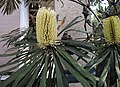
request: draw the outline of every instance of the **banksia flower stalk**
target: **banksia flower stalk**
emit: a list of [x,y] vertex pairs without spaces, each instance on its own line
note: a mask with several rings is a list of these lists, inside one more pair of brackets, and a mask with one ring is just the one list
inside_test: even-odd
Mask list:
[[120,43],[120,20],[118,16],[112,16],[110,17],[109,17],[103,20],[103,30],[106,42],[111,43]]
[[36,17],[36,31],[37,41],[39,44],[39,45],[43,47],[46,46],[50,45],[55,44],[55,40],[57,40],[57,24],[56,26],[57,23],[56,18],[56,14],[53,10],[49,9],[51,8],[47,9],[44,7],[43,7],[39,9]]

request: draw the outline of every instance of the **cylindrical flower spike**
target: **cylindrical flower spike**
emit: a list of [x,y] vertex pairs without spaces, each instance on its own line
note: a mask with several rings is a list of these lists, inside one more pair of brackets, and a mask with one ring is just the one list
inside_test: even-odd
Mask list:
[[104,35],[106,42],[111,43],[120,43],[120,20],[118,16],[113,16],[109,17],[103,20],[103,29]]
[[39,9],[36,17],[36,31],[37,41],[39,44],[39,45],[43,47],[46,46],[50,45],[55,44],[55,42],[57,39],[57,26],[56,15],[55,11],[51,10],[50,8],[46,9],[47,8],[43,7]]

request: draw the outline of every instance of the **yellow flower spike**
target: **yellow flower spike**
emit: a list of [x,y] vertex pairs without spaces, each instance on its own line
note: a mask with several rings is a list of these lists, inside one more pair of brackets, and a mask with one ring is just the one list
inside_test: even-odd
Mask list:
[[111,43],[120,43],[120,20],[118,16],[113,16],[109,17],[103,20],[103,29],[104,35],[106,42]]
[[111,32],[110,28],[111,30],[110,22],[110,18],[107,18],[103,20],[103,29],[104,35],[106,42],[111,43],[113,39],[111,37]]
[[50,8],[46,9],[47,8],[43,7],[39,9],[36,17],[36,31],[37,41],[41,47],[44,47],[50,45],[55,44],[55,42],[57,39],[57,28],[56,15],[55,11],[51,10]]
[[114,30],[115,34],[115,43],[120,43],[120,20],[118,16],[115,16],[114,19],[114,24],[115,32]]

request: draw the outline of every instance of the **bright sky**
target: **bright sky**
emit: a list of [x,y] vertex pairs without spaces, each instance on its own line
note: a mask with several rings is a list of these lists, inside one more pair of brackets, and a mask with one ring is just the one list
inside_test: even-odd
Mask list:
[[[107,0],[103,0],[105,1],[102,1],[102,5],[104,8],[109,5],[108,4]],[[93,6],[95,7],[91,6],[91,7],[94,11],[98,6]]]
[[[102,3],[103,8],[107,7],[108,5],[108,4],[107,0],[103,0]],[[92,10],[95,11],[98,6],[91,6]],[[92,13],[91,17],[93,18],[94,15]]]

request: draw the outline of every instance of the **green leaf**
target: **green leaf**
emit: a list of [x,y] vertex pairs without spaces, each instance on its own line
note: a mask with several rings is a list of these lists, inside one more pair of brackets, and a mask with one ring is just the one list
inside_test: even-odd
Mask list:
[[72,22],[66,26],[65,27],[63,30],[65,30],[69,28],[78,23],[84,20],[83,18],[81,21],[76,21],[72,23]]
[[67,50],[68,50],[79,56],[80,56],[87,58],[91,58],[86,54],[81,51],[83,50],[78,50],[76,47],[68,46],[63,47]]
[[91,51],[88,49],[84,48],[80,48],[80,50],[84,50],[83,51],[88,53],[89,55],[94,56],[95,56],[95,53]]
[[17,69],[21,64],[20,64],[13,66],[8,69],[1,71],[0,74],[2,74],[10,72],[13,70]]
[[73,40],[64,40],[60,41],[63,42],[63,43],[71,46],[80,47],[87,49],[89,49],[91,51],[96,49],[96,48],[92,43],[88,42],[79,41]]
[[24,66],[21,68],[9,77],[9,78],[2,82],[2,84],[0,84],[1,85],[3,86],[1,87],[6,87],[18,77],[26,68],[26,66]]
[[46,53],[45,58],[45,64],[43,69],[42,72],[40,79],[40,83],[39,87],[46,87],[46,80],[47,76],[48,64],[49,63],[48,59],[49,61],[48,56],[51,56],[49,55],[51,54],[47,55]]
[[23,45],[21,44],[27,45],[31,45],[36,46],[37,44],[37,42],[33,42],[27,41],[21,40],[23,41],[18,41],[13,44],[18,45]]
[[26,70],[19,75],[16,79],[13,84],[13,87],[16,87],[18,84],[20,80],[21,82],[21,78],[22,80],[26,74],[30,72],[33,67],[34,69],[35,64],[38,62],[37,59],[37,58],[32,62],[34,63],[32,63],[28,66],[27,66]]
[[87,67],[90,67],[88,71],[99,64],[100,63],[105,60],[107,56],[110,56],[111,52],[110,54],[111,50],[109,47],[108,49],[104,48],[100,53],[99,55],[98,55],[92,60],[88,63]]
[[[23,78],[19,83],[17,86],[18,87],[23,87],[28,84],[30,80],[32,77],[32,76],[36,75],[32,73],[34,72],[38,69],[36,68],[40,69],[40,66],[38,66],[42,60],[44,60],[44,56],[42,56],[43,58],[38,58],[41,57],[41,55],[40,55],[36,57],[37,61],[38,62],[34,61],[33,61],[32,65],[34,63],[33,69],[32,67],[28,73],[26,73],[26,74]],[[37,73],[39,73],[38,71]],[[28,69],[28,68],[27,67],[27,69]],[[33,80],[33,79],[32,78],[32,80]],[[16,87],[16,86],[15,85],[15,87]],[[30,87],[30,86],[29,85],[29,87]]]
[[37,66],[37,63],[34,67],[34,68],[33,68],[27,73],[26,74],[17,85],[18,86],[12,86],[15,87],[24,87],[30,80],[32,76],[32,72],[36,69],[33,69]]
[[0,3],[0,9],[2,9],[3,14],[8,14],[6,15],[13,13],[13,11],[14,11],[19,8],[20,1],[18,0],[2,0],[1,2],[0,0],[1,5]]
[[77,29],[79,30],[73,29],[69,30],[72,31],[73,31],[85,33],[95,35],[99,33],[96,33],[86,31],[82,31],[82,29]]
[[[35,53],[33,56],[34,56],[33,60],[30,61],[28,61],[29,60],[29,56],[28,59],[24,58],[25,61],[24,61],[25,63],[24,64],[21,68],[17,70],[14,74],[11,75],[7,80],[5,80],[3,83],[4,84],[3,87],[5,87],[10,84],[10,83],[13,82],[14,80],[17,80],[14,82],[15,85],[17,85],[19,81],[21,80],[21,78],[23,78],[29,72],[30,69],[32,69],[32,68],[34,65],[38,61],[38,58],[40,58],[41,55],[40,54],[39,52],[41,51],[37,51],[38,53]],[[30,62],[33,61],[33,63]],[[39,53],[39,55],[38,54]],[[37,55],[35,56],[35,55]],[[27,61],[25,62],[25,61]],[[26,62],[28,62],[26,63]],[[25,60],[26,59],[26,60]],[[28,66],[29,65],[29,66]],[[22,74],[23,73],[23,74]],[[18,79],[17,79],[18,78]]]
[[97,85],[99,87],[103,87],[103,85],[105,81],[107,76],[110,69],[110,58],[109,58],[107,63],[106,66],[105,66],[103,71],[100,77],[99,81]]
[[26,86],[27,87],[32,87],[33,83],[34,85],[35,80],[38,75],[40,70],[42,67],[44,63],[44,55],[42,59],[41,57],[41,61],[38,62],[40,62],[40,66],[38,66],[37,65],[36,70],[33,74],[30,80]]
[[80,16],[75,17],[69,24],[68,24],[63,28],[65,29],[61,29],[63,30],[59,33],[58,32],[58,36],[63,32],[74,25],[84,20],[85,19],[83,19],[79,21],[77,21],[79,17],[80,19]]
[[69,64],[68,61],[64,60],[56,51],[56,53],[59,58],[60,60],[61,58],[61,60],[70,73],[77,79],[80,81],[83,86],[84,87],[90,87],[89,83],[83,78],[79,71],[78,71]]
[[[19,50],[16,52],[15,51],[7,53],[1,54],[0,53],[0,57],[5,57],[14,56],[22,54],[23,55],[28,53],[32,53],[40,49],[37,47],[33,49],[28,49],[27,47],[27,50],[23,50],[23,48]],[[10,49],[11,49],[11,48],[10,47]],[[24,49],[25,49],[25,48],[24,47]]]
[[115,67],[118,78],[120,81],[120,69],[119,64],[120,64],[118,60],[119,60],[120,56],[119,58],[119,55],[117,51],[113,52],[115,53]]
[[0,65],[0,69],[1,68],[8,66],[15,64],[20,63],[20,59],[17,60],[13,62],[7,63]]
[[6,54],[0,54],[0,57],[7,57],[14,56],[20,53],[21,52],[12,52],[14,53]]
[[68,83],[63,72],[64,69],[62,68],[62,64],[61,64],[59,59],[55,51],[54,52],[55,55],[54,56],[55,67],[56,73],[57,83],[57,87],[68,87]]
[[[64,83],[62,79],[63,76],[62,76],[62,73],[57,63],[56,63],[56,60],[55,60],[55,65],[56,67],[55,70],[56,70],[56,78],[57,78],[57,87],[66,87],[64,86]],[[55,59],[55,58],[54,58]]]
[[80,72],[82,76],[88,79],[88,82],[89,80],[92,84],[96,84],[96,81],[93,75],[90,74],[86,71],[85,70],[81,65],[80,67],[80,63],[79,65],[75,59],[74,59],[67,53],[61,48],[60,49],[56,49],[62,57],[66,59],[66,60],[72,64],[72,66],[76,67],[76,68],[79,72],[79,74]]

